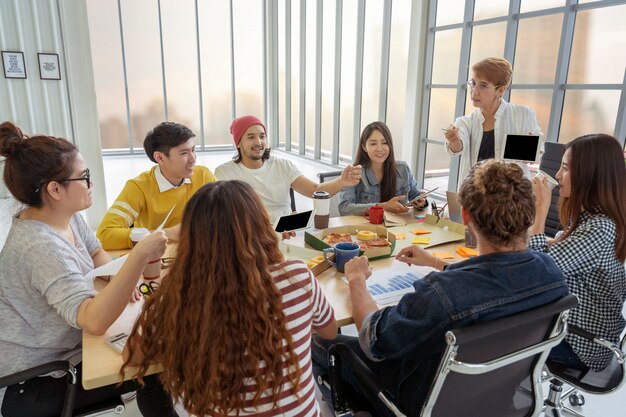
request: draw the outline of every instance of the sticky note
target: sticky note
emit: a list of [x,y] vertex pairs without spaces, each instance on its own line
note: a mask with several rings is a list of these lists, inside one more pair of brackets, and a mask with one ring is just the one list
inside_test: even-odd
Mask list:
[[430,242],[430,237],[428,236],[419,236],[414,238],[413,237],[412,244],[429,244]]
[[397,232],[393,232],[393,233],[395,236],[397,240],[401,240],[405,239],[405,233]]
[[457,246],[456,251],[461,256],[466,258],[471,257],[478,256],[479,252],[473,249],[461,246]]
[[416,235],[430,234],[432,232],[426,229],[414,229],[410,232]]
[[451,253],[447,252],[432,252],[433,256],[434,256],[441,259],[454,259],[454,257]]

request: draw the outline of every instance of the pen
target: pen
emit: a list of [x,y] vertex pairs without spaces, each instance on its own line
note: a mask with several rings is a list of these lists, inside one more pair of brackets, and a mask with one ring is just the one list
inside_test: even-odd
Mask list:
[[448,128],[441,128],[442,131],[447,132],[451,130]]

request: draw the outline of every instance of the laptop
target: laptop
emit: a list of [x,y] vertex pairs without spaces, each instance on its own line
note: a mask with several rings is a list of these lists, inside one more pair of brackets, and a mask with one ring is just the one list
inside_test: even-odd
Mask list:
[[458,193],[450,191],[446,191],[447,203],[448,210],[449,216],[451,220],[458,223],[462,223],[461,210],[461,206],[458,197]]
[[505,140],[503,159],[510,162],[535,162],[539,160],[540,155],[541,143],[539,135],[518,135],[508,134]]

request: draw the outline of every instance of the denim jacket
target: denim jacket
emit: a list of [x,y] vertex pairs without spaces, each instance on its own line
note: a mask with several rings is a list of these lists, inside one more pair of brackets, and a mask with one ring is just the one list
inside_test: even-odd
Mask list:
[[569,291],[561,272],[552,259],[543,253],[528,251],[488,254],[450,265],[442,272],[433,272],[414,284],[415,292],[405,295],[396,306],[384,308],[367,316],[359,333],[360,344],[366,355],[374,361],[382,361],[388,365],[380,379],[406,409],[419,409],[424,401],[445,348],[444,335],[449,330],[513,314],[542,305],[567,295]]
[[[370,165],[363,168],[363,174],[360,181],[357,185],[350,187],[345,187],[340,193],[338,209],[341,215],[361,215],[363,211],[380,202],[381,188]],[[407,202],[420,194],[420,190],[406,162],[402,161],[396,161],[396,195],[403,195],[408,197]]]

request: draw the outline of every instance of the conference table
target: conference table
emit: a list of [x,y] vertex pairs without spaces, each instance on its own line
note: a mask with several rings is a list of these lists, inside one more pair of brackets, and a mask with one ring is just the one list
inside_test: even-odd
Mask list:
[[[143,304],[143,300],[135,303],[130,302],[122,314],[101,337],[83,331],[83,365],[82,382],[85,389],[92,389],[120,382],[122,380],[119,370],[122,364],[122,356],[105,343],[106,339],[120,333],[130,333],[135,321],[141,310]],[[413,237],[411,230],[417,227],[423,230],[429,230],[434,244],[425,245],[427,250],[447,253],[449,262],[457,262],[465,259],[456,252],[457,245],[461,245],[463,226],[451,222],[447,219],[439,219],[425,214],[426,218],[416,218],[416,215],[424,217],[412,209],[407,213],[399,217],[407,224],[388,228],[391,233],[397,234],[404,233],[405,239],[396,239],[396,245],[391,257],[372,261],[371,265],[375,270],[381,268],[390,268],[394,262],[394,256],[403,247],[410,245]],[[349,288],[343,279],[343,274],[337,271],[333,266],[316,275],[322,291],[333,308],[338,325],[343,326],[353,323]],[[320,255],[319,251],[305,248],[304,233],[299,232],[296,237],[280,244],[287,259],[292,258],[304,260],[311,255]],[[329,218],[329,228],[349,225],[369,225],[369,221],[364,217],[356,216]],[[128,368],[124,379],[131,379],[135,373],[135,368]],[[169,245],[165,256],[174,255],[176,245]],[[160,365],[152,365],[148,373],[160,372]],[[105,284],[97,278],[96,289],[102,288]],[[116,251],[112,256],[119,256],[126,252]],[[313,229],[310,233],[323,233]],[[443,244],[436,243],[443,239]],[[163,269],[162,275],[168,271]]]

